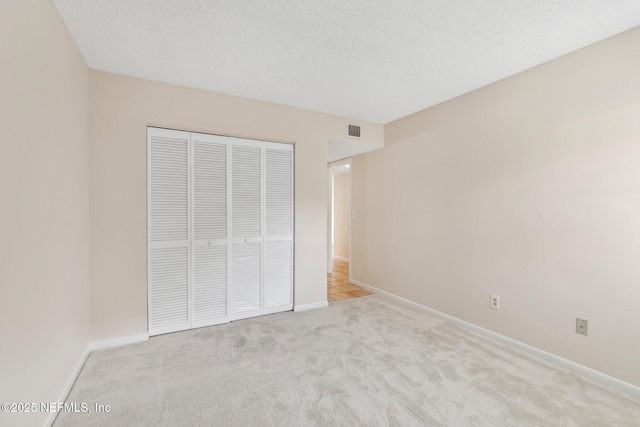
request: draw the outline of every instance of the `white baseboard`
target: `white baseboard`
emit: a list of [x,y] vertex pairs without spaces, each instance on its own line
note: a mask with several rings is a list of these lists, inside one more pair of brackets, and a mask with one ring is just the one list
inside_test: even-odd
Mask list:
[[536,356],[565,368],[584,375],[611,387],[632,394],[636,396],[640,396],[640,387],[621,380],[577,363],[505,336],[473,324],[404,298],[398,296],[354,279],[350,279],[351,283],[379,294],[382,294],[410,305],[475,332],[496,340],[530,354]]
[[91,342],[89,345],[89,351],[91,351],[109,348],[115,347],[147,341],[149,338],[149,334],[145,332],[144,334],[140,334],[128,336],[105,340]]
[[326,307],[328,306],[328,301],[324,300],[326,301],[320,301],[312,303],[299,305],[294,306],[294,312],[297,312]]
[[345,258],[334,254],[333,257],[334,258],[342,261],[349,262],[350,262],[350,259],[349,258]]
[[[92,351],[114,347],[146,341],[149,339],[149,333],[135,335],[100,341],[90,342],[87,347],[64,387],[57,402],[65,402],[73,386],[85,363],[89,355]],[[43,427],[51,427],[57,416],[58,412],[50,412],[44,422]]]
[[[85,350],[76,366],[72,372],[59,397],[57,402],[63,402],[65,401],[86,361],[90,353],[89,346]],[[49,412],[47,417],[44,422],[43,427],[50,427],[55,420],[58,413],[56,412]]]

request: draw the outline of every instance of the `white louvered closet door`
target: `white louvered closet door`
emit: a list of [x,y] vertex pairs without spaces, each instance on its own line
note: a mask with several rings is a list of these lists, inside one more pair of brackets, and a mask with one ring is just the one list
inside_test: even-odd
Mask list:
[[149,330],[152,335],[186,329],[190,327],[189,309],[189,268],[190,250],[189,227],[189,133],[162,129],[149,129],[148,134],[148,257],[148,294]]
[[291,310],[293,306],[293,145],[154,128],[148,128],[148,275],[149,333],[154,335],[222,323],[259,315]]
[[278,144],[274,144],[265,149],[265,226],[264,249],[264,314],[291,310],[293,306],[293,160],[293,146]]
[[246,318],[263,314],[262,305],[262,205],[263,185],[262,170],[262,149],[259,143],[231,138],[232,198],[231,218],[232,236],[231,258],[230,313],[231,320]]
[[228,274],[228,224],[227,219],[229,211],[228,194],[229,181],[228,176],[228,146],[224,137],[192,133],[193,169],[192,181],[193,185],[193,214],[192,218],[193,230],[192,243],[193,257],[192,270],[193,274],[192,287],[192,327],[199,327],[228,322],[228,292],[227,288]]

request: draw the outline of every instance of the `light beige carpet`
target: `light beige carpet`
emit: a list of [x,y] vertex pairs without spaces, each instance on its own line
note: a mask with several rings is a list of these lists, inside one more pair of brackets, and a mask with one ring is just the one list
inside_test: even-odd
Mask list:
[[375,295],[332,304],[327,308],[298,313],[288,312],[153,338],[148,342],[95,352],[90,355],[68,398],[68,402],[111,405],[110,413],[60,413],[54,426],[388,426],[640,426],[640,399],[598,384],[587,378],[532,357],[443,320],[381,296]]

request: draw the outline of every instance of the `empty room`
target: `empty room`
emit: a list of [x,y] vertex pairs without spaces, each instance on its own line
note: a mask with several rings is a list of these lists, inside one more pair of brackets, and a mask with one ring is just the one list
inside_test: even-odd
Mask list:
[[640,4],[637,0],[463,1],[354,1],[1,0],[0,5],[0,190],[2,231],[0,241],[0,426],[639,426],[640,415]]

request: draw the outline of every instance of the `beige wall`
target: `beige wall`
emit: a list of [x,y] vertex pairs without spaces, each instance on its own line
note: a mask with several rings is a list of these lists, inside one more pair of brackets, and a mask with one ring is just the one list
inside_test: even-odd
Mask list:
[[[640,163],[640,30],[635,29],[385,126],[385,149],[354,158],[352,170],[352,203],[359,216],[352,221],[352,278],[640,386]],[[576,316],[589,320],[589,337],[574,333]],[[500,295],[502,307],[499,311],[489,308],[490,294]]]
[[[640,79],[639,28],[513,77],[385,126],[387,149],[355,158],[353,253],[354,278],[638,385],[640,381],[639,263],[640,243]],[[88,70],[50,0],[9,0],[0,4],[0,50],[5,66],[0,68],[0,188],[3,228],[0,244],[0,334],[0,401],[39,402],[56,401],[91,339],[102,340],[146,332],[146,125],[296,142],[296,306],[326,300],[326,141],[343,141],[347,119],[254,101]],[[47,414],[0,414],[0,424],[39,425]],[[368,144],[382,145],[382,126],[363,123]],[[573,333],[575,316],[590,320],[590,337]],[[502,310],[490,310],[488,303],[490,293],[502,296]]]
[[[92,292],[91,298],[92,340],[101,340],[147,332],[146,126],[150,125],[271,140],[295,142],[295,306],[326,301],[327,160],[327,140],[345,141],[347,119],[277,105],[100,72],[91,71],[91,270]],[[364,122],[363,131],[372,145],[382,145],[383,126]]]
[[[89,71],[51,2],[47,0],[10,0],[0,4],[0,55],[3,64],[0,68],[0,188],[2,231],[0,241],[0,336],[0,402],[56,402],[89,343]],[[0,425],[41,425],[48,414],[0,414]]]
[[334,220],[333,224],[334,230],[334,255],[348,259],[349,257],[349,232],[350,210],[350,193],[349,173],[334,174],[334,196],[333,200],[334,204]]

